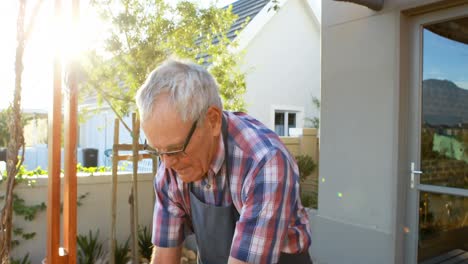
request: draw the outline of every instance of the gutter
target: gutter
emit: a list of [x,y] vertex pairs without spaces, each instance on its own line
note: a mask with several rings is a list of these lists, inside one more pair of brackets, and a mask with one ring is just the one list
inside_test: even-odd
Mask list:
[[335,0],[333,1],[349,2],[364,6],[365,6],[375,11],[380,11],[383,7],[384,0]]

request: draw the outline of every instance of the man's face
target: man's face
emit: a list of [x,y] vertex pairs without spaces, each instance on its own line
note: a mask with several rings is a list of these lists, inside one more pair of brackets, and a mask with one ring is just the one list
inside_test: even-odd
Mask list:
[[[219,140],[221,121],[221,110],[215,107],[210,107],[205,116],[201,116],[196,120],[191,120],[183,121],[166,95],[161,95],[154,103],[153,116],[142,123],[142,128],[147,138],[149,145],[162,153],[171,152],[176,154],[162,154],[161,159],[167,168],[174,169],[182,180],[187,183],[197,181],[203,178],[206,174],[217,150]],[[185,147],[183,152],[177,150],[181,150]]]

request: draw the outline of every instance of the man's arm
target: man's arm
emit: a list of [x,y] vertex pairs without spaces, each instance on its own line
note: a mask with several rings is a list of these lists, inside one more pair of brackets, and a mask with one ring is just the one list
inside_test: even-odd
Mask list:
[[181,256],[181,246],[177,247],[166,248],[158,247],[154,246],[153,249],[152,255],[151,264],[180,264]]

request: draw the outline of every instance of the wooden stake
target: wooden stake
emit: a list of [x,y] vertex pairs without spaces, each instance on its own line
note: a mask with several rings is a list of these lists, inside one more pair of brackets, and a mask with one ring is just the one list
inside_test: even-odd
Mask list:
[[115,118],[114,125],[114,141],[112,155],[112,192],[111,196],[112,206],[111,233],[110,246],[109,244],[110,250],[110,264],[115,264],[115,257],[116,235],[116,222],[117,200],[117,187],[118,181],[117,177],[118,167],[118,159],[119,127],[119,120]]
[[[56,54],[54,60],[54,72],[53,95],[53,100],[52,111],[49,111],[49,127],[48,150],[48,192],[47,215],[48,219],[47,228],[47,263],[59,263],[59,257],[60,229],[60,199],[61,147],[61,98],[62,94],[61,87],[61,73],[62,69],[60,61],[60,54]],[[61,0],[55,0],[55,16],[60,18],[61,10]]]
[[130,212],[129,216],[130,216],[131,239],[131,247],[132,263],[138,263],[140,262],[135,262],[137,259],[137,252],[135,243],[135,239],[134,235],[135,231],[134,229],[135,225],[135,220],[134,213],[135,215],[134,204],[134,197],[133,188],[131,188],[128,200]]
[[138,218],[138,179],[139,143],[140,125],[139,120],[136,115],[136,113],[132,113],[133,145],[133,162],[132,185],[132,190],[131,194],[132,206],[131,208],[133,212],[132,239],[132,251],[133,263],[139,263],[138,240],[138,223],[139,225]]
[[[68,256],[68,264],[75,264],[77,256],[76,254],[77,220],[77,177],[76,172],[77,159],[76,155],[77,147],[77,133],[78,127],[77,123],[78,111],[78,85],[77,74],[75,65],[75,61],[72,60],[69,75],[69,88],[68,99],[65,103],[65,116],[64,155],[65,159],[64,166],[64,204],[63,208],[64,248],[65,251]],[[73,0],[72,5],[72,11],[74,30],[78,22],[79,14],[79,0]]]

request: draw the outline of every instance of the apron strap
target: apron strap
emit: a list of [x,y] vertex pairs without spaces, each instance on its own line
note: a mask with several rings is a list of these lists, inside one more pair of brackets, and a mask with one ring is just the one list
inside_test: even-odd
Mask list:
[[228,126],[227,121],[223,113],[222,118],[222,132],[223,140],[225,151],[225,157],[226,177],[227,184],[229,191],[230,189],[230,176],[231,172],[230,167],[230,162],[228,152],[229,154],[228,147]]

